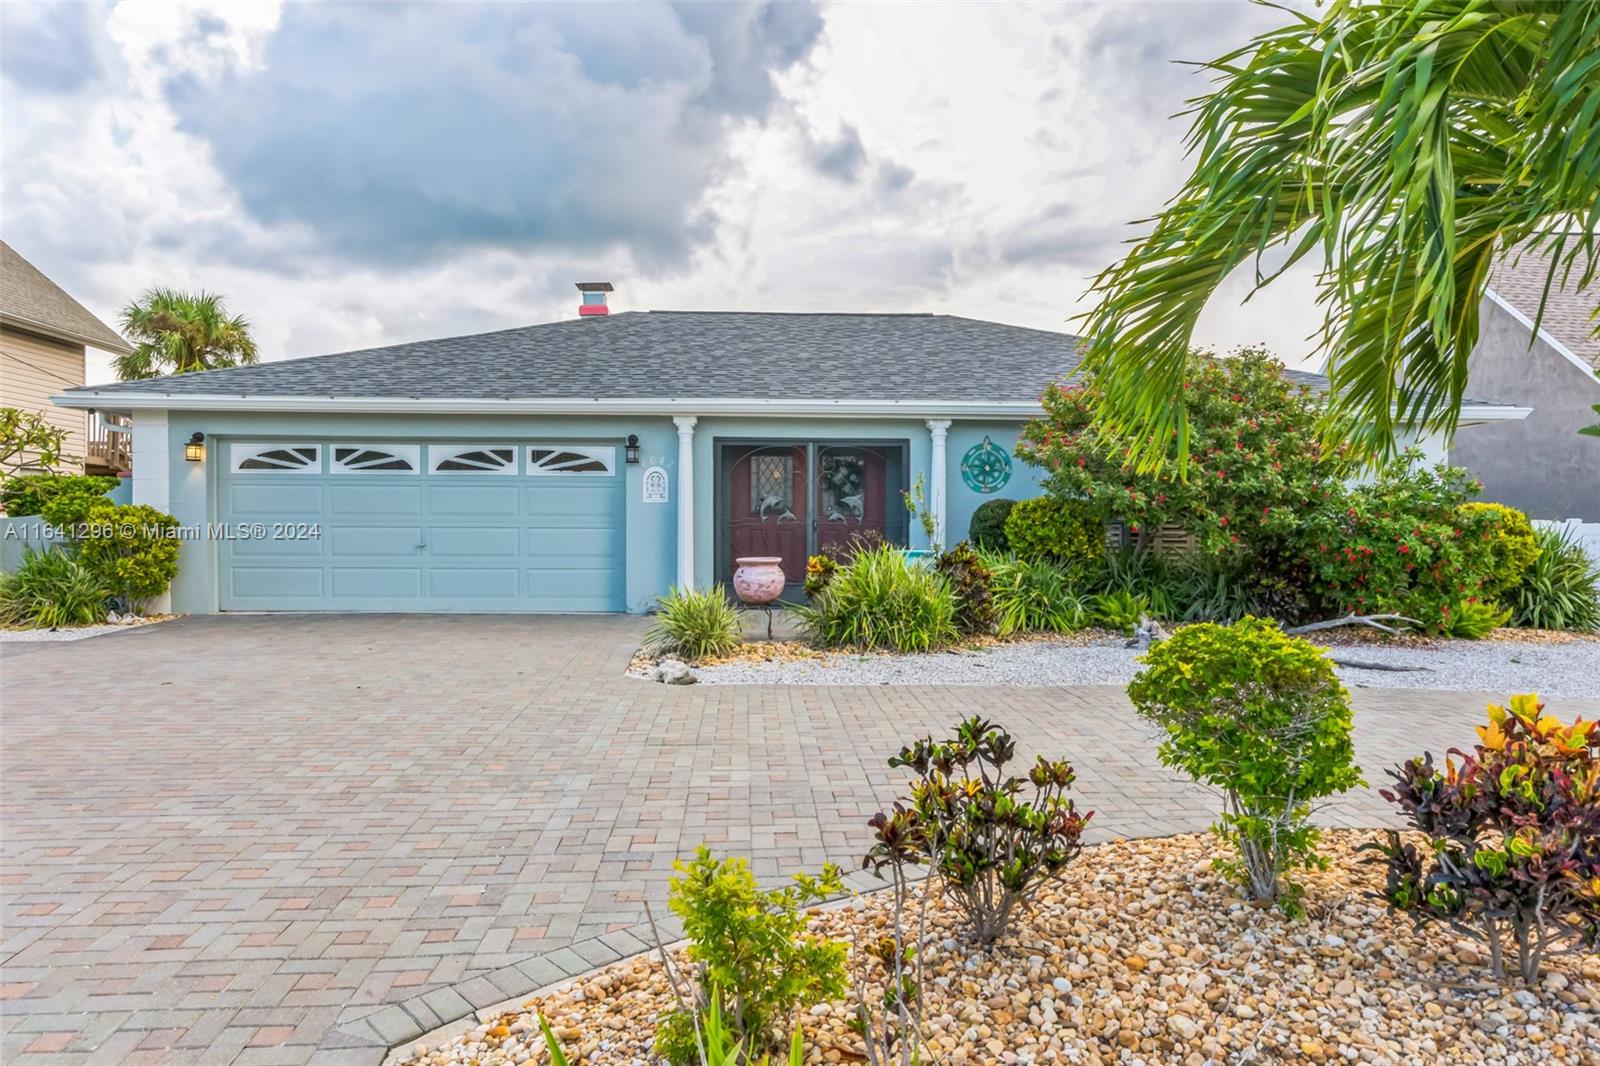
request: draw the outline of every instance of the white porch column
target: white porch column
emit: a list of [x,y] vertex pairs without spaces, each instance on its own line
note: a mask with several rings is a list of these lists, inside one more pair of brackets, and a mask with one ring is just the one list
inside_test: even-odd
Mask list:
[[694,416],[675,416],[673,420],[678,433],[677,497],[677,585],[691,589],[694,585],[694,560],[695,556],[694,517],[695,500],[693,476],[694,454],[694,429],[698,419]]
[[936,545],[941,549],[945,548],[947,511],[946,504],[947,465],[946,452],[947,434],[952,422],[947,419],[929,419],[926,423],[931,435],[929,504],[934,515]]

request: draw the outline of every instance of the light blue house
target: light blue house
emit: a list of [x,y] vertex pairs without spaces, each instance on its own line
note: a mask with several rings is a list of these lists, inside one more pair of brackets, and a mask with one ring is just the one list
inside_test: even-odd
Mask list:
[[177,611],[645,611],[671,586],[727,582],[739,556],[777,555],[793,583],[802,578],[807,555],[870,530],[913,548],[929,539],[908,515],[901,494],[919,482],[947,543],[964,538],[974,507],[995,495],[1024,498],[1038,493],[1034,472],[1010,457],[1021,424],[1037,412],[1041,387],[1076,371],[1076,339],[1065,334],[937,315],[657,312],[604,314],[591,286],[584,315],[572,321],[224,370],[71,390],[53,399],[62,406],[127,415],[133,421],[133,499],[176,515],[186,537],[170,607]]
[[[920,484],[944,545],[965,538],[973,510],[987,498],[1036,496],[1037,473],[1010,456],[1046,382],[1073,377],[1079,363],[1076,337],[940,314],[605,313],[605,284],[586,285],[581,317],[563,322],[224,370],[69,390],[55,403],[132,418],[133,499],[175,515],[186,537],[170,609],[187,613],[233,611],[642,612],[672,586],[727,582],[740,556],[778,556],[792,584],[801,582],[807,556],[870,531],[908,547],[928,547],[921,524],[910,520],[901,494]],[[1527,414],[1479,405],[1474,420]],[[1321,376],[1290,372],[1315,387],[1327,385]]]

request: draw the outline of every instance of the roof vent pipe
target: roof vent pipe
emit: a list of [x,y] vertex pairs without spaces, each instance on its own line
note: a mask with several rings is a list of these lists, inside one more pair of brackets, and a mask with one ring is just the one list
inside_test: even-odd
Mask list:
[[603,316],[609,314],[607,303],[607,294],[615,290],[610,282],[580,282],[575,285],[582,295],[578,310],[579,316]]

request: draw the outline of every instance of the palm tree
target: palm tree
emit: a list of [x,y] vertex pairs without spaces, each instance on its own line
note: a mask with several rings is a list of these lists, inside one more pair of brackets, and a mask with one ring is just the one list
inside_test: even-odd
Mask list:
[[125,334],[136,342],[134,350],[115,359],[115,370],[122,381],[257,363],[257,349],[249,333],[249,325],[243,316],[228,316],[220,296],[208,292],[186,293],[159,287],[150,289],[123,310],[121,320]]
[[[1252,261],[1258,289],[1307,255],[1321,255],[1319,352],[1327,357],[1332,386],[1327,433],[1348,435],[1374,461],[1392,454],[1397,426],[1453,432],[1479,327],[1478,310],[1493,262],[1519,248],[1542,250],[1551,257],[1550,283],[1587,286],[1596,268],[1594,245],[1600,214],[1600,0],[1333,0],[1322,18],[1286,11],[1294,21],[1207,65],[1217,88],[1194,102],[1188,144],[1194,172],[1145,237],[1094,281],[1087,362],[1108,397],[1100,416],[1146,469],[1187,461],[1188,431],[1179,397],[1194,324],[1207,300],[1231,270]],[[1264,273],[1261,256],[1270,250],[1284,252],[1282,264]]]

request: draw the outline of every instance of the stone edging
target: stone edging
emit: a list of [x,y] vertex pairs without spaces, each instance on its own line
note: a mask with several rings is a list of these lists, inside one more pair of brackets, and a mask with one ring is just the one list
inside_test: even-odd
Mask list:
[[[306,1066],[386,1066],[401,1061],[403,1051],[420,1042],[433,1044],[451,1034],[521,1005],[522,1000],[626,959],[655,951],[648,922],[581,941],[464,981],[377,1008],[373,1013],[337,1026],[324,1037]],[[840,905],[857,895],[887,889],[887,883],[861,870],[845,874],[843,880],[852,893],[829,902]],[[671,946],[683,935],[680,924],[669,916],[656,924]]]

